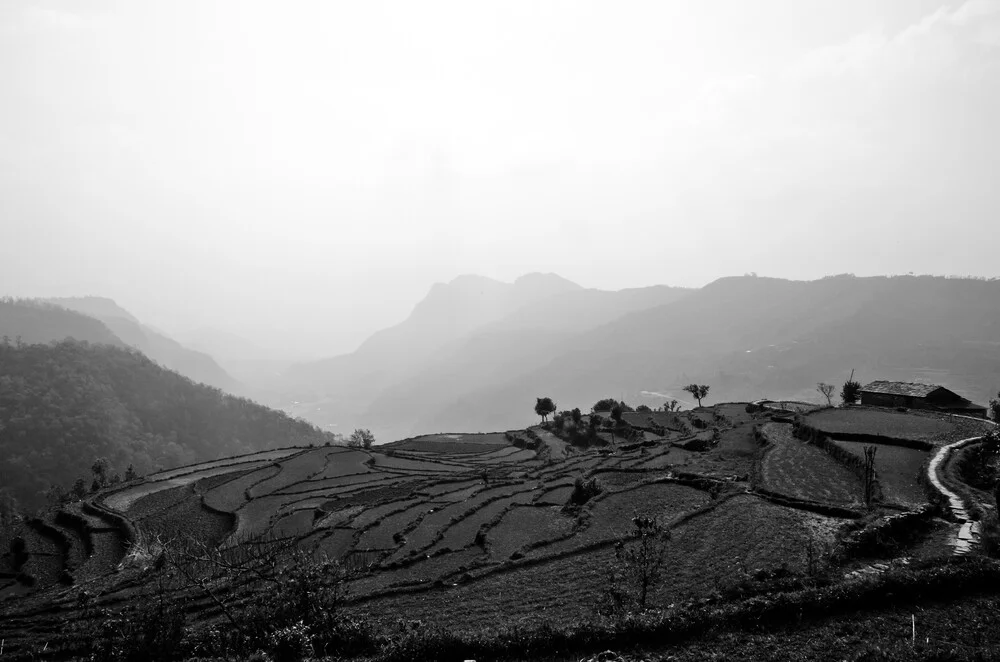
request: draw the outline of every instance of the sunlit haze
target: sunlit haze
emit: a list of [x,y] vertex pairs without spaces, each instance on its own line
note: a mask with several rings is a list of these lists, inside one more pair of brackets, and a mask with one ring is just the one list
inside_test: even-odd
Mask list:
[[0,9],[0,293],[24,296],[100,295],[112,298],[145,321],[177,335],[207,326],[304,357],[348,352],[373,331],[402,320],[433,284],[470,272],[509,282],[525,272],[553,272],[589,288],[616,289],[654,284],[694,286],[744,272],[804,280],[842,272],[996,275],[996,241],[1000,236],[1000,1],[937,2],[926,0],[559,2],[240,2],[138,0],[75,2],[4,0]]

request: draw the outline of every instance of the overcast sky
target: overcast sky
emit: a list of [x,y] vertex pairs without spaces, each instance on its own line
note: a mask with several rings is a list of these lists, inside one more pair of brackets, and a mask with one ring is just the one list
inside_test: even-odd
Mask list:
[[953,2],[918,0],[523,1],[282,2],[145,0],[70,2],[2,0],[0,9],[0,295],[105,295],[147,321],[174,333],[207,324],[270,346],[283,341],[306,353],[332,354],[351,349],[371,331],[402,319],[433,283],[470,272],[507,280],[530,271],[556,272],[585,286],[613,289],[659,283],[692,286],[744,272],[803,279],[844,272],[996,275],[1000,221],[1000,0]]

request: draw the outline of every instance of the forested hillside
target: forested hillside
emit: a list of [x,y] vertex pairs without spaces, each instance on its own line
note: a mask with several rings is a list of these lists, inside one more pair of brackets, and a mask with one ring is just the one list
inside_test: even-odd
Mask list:
[[216,387],[231,393],[242,393],[241,385],[231,376],[209,355],[186,347],[175,340],[140,322],[137,318],[110,299],[99,297],[48,298],[50,303],[84,314],[99,320],[126,345],[135,348],[167,368],[178,372],[196,381]]
[[38,507],[50,485],[69,486],[76,478],[86,476],[96,458],[107,458],[112,472],[123,472],[131,463],[138,473],[257,450],[325,442],[330,437],[313,426],[243,398],[231,396],[163,368],[137,351],[70,340],[52,344],[0,344],[0,485],[28,508]]

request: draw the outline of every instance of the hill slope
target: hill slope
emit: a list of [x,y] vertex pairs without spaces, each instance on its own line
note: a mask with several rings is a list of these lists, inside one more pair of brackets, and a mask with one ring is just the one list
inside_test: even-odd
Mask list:
[[196,381],[231,392],[239,392],[239,384],[208,354],[190,349],[169,337],[142,323],[130,313],[116,304],[113,300],[100,297],[70,297],[46,299],[50,303],[91,316],[103,322],[124,343],[139,350],[168,369],[176,371]]
[[315,427],[241,398],[233,397],[162,368],[139,352],[103,345],[66,341],[51,345],[0,346],[0,482],[28,508],[39,505],[49,484],[65,485],[86,474],[96,458],[106,457],[114,471],[122,471],[131,463],[141,473],[151,469],[219,458],[262,449],[324,442],[328,438]]

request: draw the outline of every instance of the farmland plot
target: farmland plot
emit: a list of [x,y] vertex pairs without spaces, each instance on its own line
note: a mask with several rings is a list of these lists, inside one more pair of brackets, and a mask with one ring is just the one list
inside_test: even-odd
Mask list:
[[491,452],[509,445],[502,433],[479,434],[445,434],[427,435],[397,442],[386,445],[385,448],[438,453],[465,454],[473,454]]
[[846,449],[860,458],[864,459],[864,447],[874,445],[878,449],[875,456],[875,466],[885,501],[914,508],[923,505],[927,500],[926,490],[919,478],[923,473],[930,454],[925,451],[897,446],[881,444],[871,444],[855,441],[834,440],[836,444]]
[[489,574],[482,578],[460,584],[446,591],[432,591],[415,594],[402,594],[365,603],[361,607],[384,623],[393,623],[397,618],[420,619],[432,623],[444,625],[457,632],[525,618],[549,620],[557,624],[572,624],[592,615],[592,609],[607,585],[606,570],[615,558],[611,547],[526,567],[514,567],[507,571]]
[[234,512],[242,506],[247,500],[246,491],[251,487],[276,475],[280,470],[278,466],[269,465],[241,476],[207,491],[204,496],[206,505],[221,511]]
[[505,513],[499,523],[488,531],[487,538],[487,548],[493,561],[502,561],[528,545],[543,543],[568,536],[572,533],[575,523],[575,518],[562,513],[559,506],[515,506]]
[[280,470],[276,475],[249,488],[248,493],[253,497],[270,494],[316,476],[325,470],[329,461],[333,461],[340,453],[331,451],[327,448],[319,448],[302,453],[283,461],[279,462]]
[[790,424],[770,422],[761,429],[771,443],[765,452],[761,467],[762,481],[765,488],[771,491],[796,498],[829,503],[842,506],[861,505],[861,483],[853,473],[819,448],[793,437]]
[[202,479],[245,470],[255,469],[269,465],[268,461],[244,463],[233,463],[192,471],[168,479],[141,483],[111,493],[103,498],[103,502],[106,507],[121,512],[127,512],[131,505],[141,498],[156,492],[190,484]]
[[[477,532],[505,510],[517,504],[529,504],[535,496],[529,490],[493,500],[488,503],[479,502],[475,505],[470,505],[465,511],[465,515],[443,530],[443,538],[431,548],[428,552],[432,554],[441,549],[448,548],[455,550],[463,549],[473,544],[475,540]],[[468,513],[471,508],[475,508],[474,512]]]
[[270,463],[304,451],[300,448],[290,448],[253,453],[235,458],[227,458],[154,473],[147,476],[145,480],[156,481],[166,480],[199,471],[227,467],[237,470],[243,465],[252,463],[259,466],[261,462]]
[[359,540],[357,547],[361,549],[395,549],[401,544],[394,539],[397,534],[401,534],[426,514],[432,507],[423,502],[415,505],[401,512],[386,517],[377,524],[365,531]]
[[573,491],[573,486],[570,484],[550,489],[539,496],[535,502],[538,505],[563,505],[567,503]]
[[274,491],[259,493],[266,494],[323,494],[336,495],[355,491],[377,485],[389,485],[400,481],[401,477],[397,475],[372,472],[328,478],[309,480],[303,480]]
[[366,507],[351,522],[351,526],[359,530],[364,529],[388,515],[404,511],[413,506],[424,501],[421,499],[407,499],[394,501],[381,505]]
[[775,505],[753,495],[738,495],[727,500],[707,514],[691,519],[674,529],[668,548],[667,567],[671,568],[671,580],[655,594],[660,601],[672,601],[701,596],[734,579],[742,572],[752,572],[756,569],[776,569],[786,564],[792,570],[804,571],[809,541],[814,541],[819,549],[831,546],[833,533],[842,521]]
[[946,436],[953,430],[953,426],[948,420],[933,415],[919,414],[914,412],[904,413],[882,409],[825,409],[803,417],[806,424],[833,436],[843,433],[876,435],[888,437],[934,442]]
[[467,467],[458,464],[446,463],[442,461],[420,460],[414,460],[397,457],[391,457],[380,454],[374,454],[373,468],[390,471],[405,472],[425,472],[431,474],[449,473],[467,470]]

